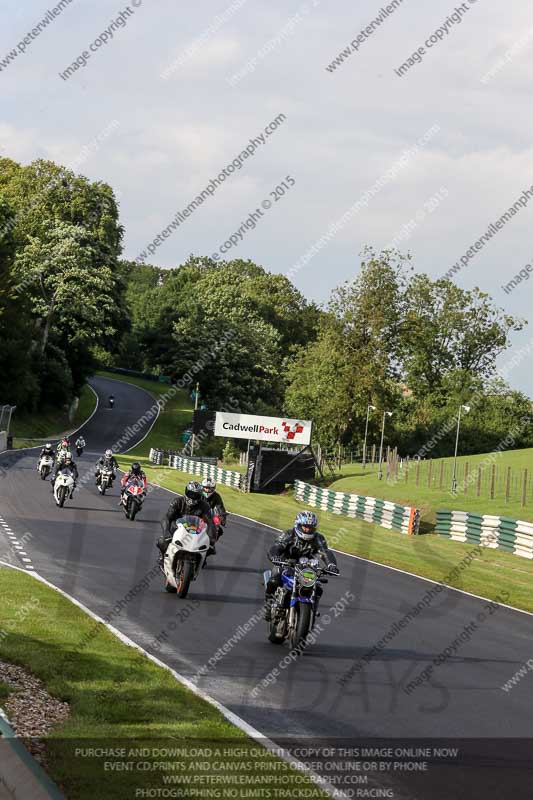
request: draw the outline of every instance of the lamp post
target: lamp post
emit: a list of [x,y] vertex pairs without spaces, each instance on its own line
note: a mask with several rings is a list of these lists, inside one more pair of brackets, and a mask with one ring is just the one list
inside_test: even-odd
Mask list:
[[383,446],[384,436],[385,422],[386,416],[392,416],[392,411],[384,411],[382,425],[381,438],[379,454],[379,464],[378,479],[381,480],[382,478],[382,462]]
[[457,462],[458,446],[460,429],[461,415],[463,409],[467,414],[470,410],[470,406],[466,405],[460,405],[459,409],[457,422],[456,437],[453,468],[452,487],[452,493],[456,494],[457,484],[456,476],[457,472]]
[[[195,392],[195,407],[194,405],[195,412],[198,408],[199,394],[199,382],[196,383]],[[194,453],[195,444],[196,444],[194,431],[192,434],[191,441],[191,458],[193,457]]]
[[365,471],[366,465],[366,451],[368,430],[369,420],[369,414],[372,409],[372,411],[377,410],[375,406],[369,404],[367,407],[367,411],[366,420],[364,440],[363,451],[363,458],[362,465],[363,471]]

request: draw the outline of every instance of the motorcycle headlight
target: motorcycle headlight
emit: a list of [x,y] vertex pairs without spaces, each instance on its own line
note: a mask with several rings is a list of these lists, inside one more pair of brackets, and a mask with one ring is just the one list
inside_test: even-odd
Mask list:
[[312,587],[316,583],[317,577],[316,573],[310,569],[305,569],[300,571],[299,576],[299,581],[302,587]]

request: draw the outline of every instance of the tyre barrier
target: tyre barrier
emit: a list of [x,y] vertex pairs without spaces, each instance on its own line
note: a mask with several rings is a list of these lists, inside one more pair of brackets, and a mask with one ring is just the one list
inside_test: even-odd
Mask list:
[[404,506],[385,500],[333,491],[308,484],[299,480],[295,480],[294,485],[296,499],[308,505],[313,506],[332,513],[366,521],[388,529],[395,530],[408,535],[419,533],[420,515],[420,510],[410,506]]
[[478,545],[511,553],[529,559],[533,559],[533,523],[496,515],[483,515],[471,512],[440,510],[437,514],[436,532],[440,535],[455,541]]
[[213,478],[217,483],[241,490],[245,475],[239,472],[227,470],[208,463],[194,460],[176,455],[170,455],[165,458],[164,451],[152,449],[150,451],[149,460],[157,465],[168,464],[169,467],[180,471],[199,476]]

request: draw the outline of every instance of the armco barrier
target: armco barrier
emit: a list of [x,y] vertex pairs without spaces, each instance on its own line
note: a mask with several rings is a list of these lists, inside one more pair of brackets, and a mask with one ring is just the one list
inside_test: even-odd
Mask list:
[[406,534],[417,534],[419,530],[420,513],[418,509],[408,506],[404,506],[380,499],[343,493],[317,487],[295,479],[294,486],[296,499],[308,505],[316,507],[329,512],[367,521],[389,529],[397,530]]
[[191,474],[215,479],[217,483],[239,489],[245,476],[242,473],[223,469],[211,464],[201,462],[175,455],[171,455],[165,458],[163,451],[151,449],[150,451],[149,460],[159,465],[167,463],[169,467]]
[[442,536],[458,541],[498,549],[527,558],[533,558],[533,523],[494,515],[483,515],[471,512],[440,510],[437,514],[436,532]]

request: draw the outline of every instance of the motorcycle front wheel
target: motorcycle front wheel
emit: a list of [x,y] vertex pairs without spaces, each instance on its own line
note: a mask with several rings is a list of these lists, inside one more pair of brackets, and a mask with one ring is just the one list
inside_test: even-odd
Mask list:
[[176,589],[177,593],[180,598],[185,598],[188,592],[193,573],[193,564],[189,561],[183,561],[178,563],[176,571]]
[[58,490],[57,494],[59,507],[63,507],[66,497],[67,490],[65,486],[61,486]]
[[299,603],[296,607],[296,612],[297,616],[296,623],[290,634],[290,643],[291,649],[302,648],[305,646],[305,641],[310,629],[311,623],[311,604],[307,603]]
[[40,471],[40,476],[42,480],[46,480],[47,477],[49,473],[49,471],[48,467],[44,466],[43,466]]
[[135,517],[139,510],[139,505],[136,499],[131,499],[129,503],[129,518],[132,522],[135,518]]

